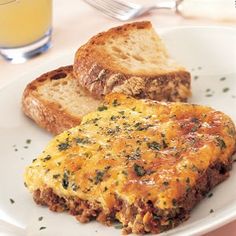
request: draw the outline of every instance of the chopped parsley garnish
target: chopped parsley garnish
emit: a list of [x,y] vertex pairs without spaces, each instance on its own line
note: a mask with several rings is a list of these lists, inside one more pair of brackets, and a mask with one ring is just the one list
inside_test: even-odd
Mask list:
[[74,183],[71,185],[73,191],[77,191],[79,188],[79,186]]
[[115,99],[112,104],[114,107],[121,105],[122,104],[118,103],[117,99]]
[[227,147],[224,141],[224,140],[219,137],[216,138],[217,146],[219,146],[221,150]]
[[119,111],[118,113],[122,115],[124,115],[125,111]]
[[112,115],[110,119],[113,121],[114,121],[120,118],[119,116]]
[[103,177],[105,173],[103,172],[105,171],[97,171],[96,174],[95,179],[95,183],[96,185],[101,182],[103,181]]
[[114,228],[117,229],[122,229],[123,227],[122,223],[116,223],[118,224],[114,224]]
[[31,139],[27,139],[26,142],[28,144],[32,143],[31,142]]
[[63,177],[62,181],[62,185],[64,189],[67,189],[69,185],[69,177],[67,171],[65,171]]
[[42,221],[43,219],[43,217],[41,215],[38,219],[38,221]]
[[208,196],[208,198],[211,198],[213,195],[213,193],[209,193]]
[[11,198],[9,199],[11,204],[14,204],[16,202]]
[[110,168],[112,166],[106,166],[104,170],[97,170],[96,173],[95,179],[94,183],[97,185],[99,183],[103,181],[103,178],[106,173]]
[[39,228],[40,231],[46,229],[46,228],[47,227],[43,226]]
[[57,145],[59,146],[57,146],[59,151],[63,151],[68,149],[70,146],[69,142],[67,141],[68,142],[64,142]]
[[140,159],[141,155],[141,152],[139,146],[133,153],[126,155],[127,159],[130,160],[135,160]]
[[230,89],[228,87],[224,87],[226,88],[223,88],[222,92],[224,92],[224,93],[229,91]]
[[113,129],[109,128],[107,131],[108,136],[109,135],[113,135],[120,131],[120,130],[119,126],[117,126]]
[[51,155],[48,155],[44,158],[43,159],[44,162],[50,160],[51,159]]
[[226,77],[222,77],[221,76],[220,81],[222,81],[226,80]]
[[55,174],[54,173],[53,178],[56,179],[61,176],[60,175],[60,174]]
[[126,176],[129,174],[125,171],[123,169],[121,173]]
[[99,111],[100,111],[100,112],[108,109],[108,107],[104,105],[100,106],[96,109]]
[[103,193],[104,191],[105,193],[108,189],[105,185]]
[[86,138],[76,138],[76,143],[81,144],[90,144],[91,142],[88,137],[84,137]]
[[157,151],[161,150],[161,145],[155,141],[154,141],[150,143],[147,143],[148,148],[149,148],[153,150],[159,150]]
[[146,173],[145,169],[141,166],[135,163],[133,167],[134,170],[137,176],[141,177],[145,175]]
[[215,211],[212,209],[210,209],[210,213],[213,213]]

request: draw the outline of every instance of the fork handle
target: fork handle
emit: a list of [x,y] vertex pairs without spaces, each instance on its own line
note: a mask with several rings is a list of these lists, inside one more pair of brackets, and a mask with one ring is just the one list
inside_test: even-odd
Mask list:
[[156,4],[153,6],[149,8],[154,9],[162,9],[177,10],[178,5],[184,0],[158,0]]

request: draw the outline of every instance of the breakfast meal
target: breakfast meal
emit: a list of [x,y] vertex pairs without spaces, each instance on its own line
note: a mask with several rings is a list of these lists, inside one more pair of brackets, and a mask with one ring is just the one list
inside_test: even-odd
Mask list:
[[186,101],[190,94],[190,73],[171,59],[162,41],[152,28],[151,22],[136,22],[111,29],[94,37],[77,51],[75,58],[74,68],[71,66],[60,68],[42,75],[27,86],[23,95],[22,104],[24,113],[42,127],[53,134],[58,134],[63,131],[79,124],[82,116],[95,109],[104,94],[111,92],[119,92],[139,98],[148,98],[160,101]]
[[95,219],[103,224],[110,225],[116,220],[122,223],[124,233],[159,233],[177,226],[188,218],[191,210],[213,187],[227,178],[232,165],[232,158],[236,145],[236,135],[234,125],[230,118],[223,113],[204,106],[177,102],[169,103],[143,99],[139,100],[123,94],[114,93],[106,96],[104,103],[97,108],[97,110],[84,116],[80,125],[70,129],[55,137],[25,171],[25,184],[32,194],[36,203],[47,206],[53,211],[67,211],[83,223]]
[[111,225],[115,222],[121,222],[124,234],[134,233],[138,234],[159,233],[174,228],[189,218],[191,211],[197,203],[207,195],[212,188],[226,179],[232,167],[232,156],[236,150],[236,133],[234,123],[226,114],[206,106],[185,103],[191,94],[190,90],[191,78],[190,73],[170,57],[164,44],[152,27],[151,22],[137,22],[113,28],[93,37],[84,45],[77,50],[73,65],[65,66],[43,74],[27,85],[22,96],[22,111],[40,126],[56,136],[49,143],[45,149],[26,169],[24,176],[25,185],[32,194],[35,202],[57,212],[67,211],[82,223],[96,220],[106,225]]

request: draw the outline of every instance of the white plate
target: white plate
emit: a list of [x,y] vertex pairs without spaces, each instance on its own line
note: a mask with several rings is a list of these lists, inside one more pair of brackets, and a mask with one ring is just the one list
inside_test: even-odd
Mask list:
[[[46,236],[55,235],[62,236],[66,235],[75,236],[79,235],[84,236],[97,235],[101,236],[120,235],[120,231],[111,227],[106,227],[95,222],[84,224],[80,224],[71,216],[65,213],[54,213],[43,207],[38,206],[33,202],[32,197],[24,186],[22,176],[25,168],[42,150],[51,137],[48,133],[39,128],[22,114],[20,107],[21,95],[26,84],[42,73],[59,66],[72,63],[73,53],[67,55],[63,55],[54,61],[50,61],[15,81],[15,82],[0,90],[0,138],[1,142],[0,157],[0,235],[42,235]],[[162,32],[163,38],[172,55],[192,72],[192,87],[193,95],[191,102],[208,105],[229,114],[236,123],[236,30],[223,28],[204,28],[179,28],[167,29]],[[178,227],[162,235],[199,235],[218,227],[236,218],[236,171],[232,170],[230,178],[213,190],[213,197],[205,199],[194,209],[189,220]],[[25,143],[27,139],[33,140],[30,144]],[[212,208],[215,213],[209,213]],[[41,226],[47,228],[39,230]],[[14,204],[9,200],[14,199]],[[43,219],[39,220],[42,215]]]

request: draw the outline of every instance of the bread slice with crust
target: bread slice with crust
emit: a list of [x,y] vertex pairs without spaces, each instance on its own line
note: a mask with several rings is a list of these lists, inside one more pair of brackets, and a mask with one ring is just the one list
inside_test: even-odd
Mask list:
[[136,22],[111,29],[106,32],[101,33],[91,38],[86,44],[79,48],[75,56],[74,65],[74,74],[81,86],[89,90],[93,96],[100,98],[111,92],[118,92],[127,94],[137,98],[148,98],[156,100],[173,101],[186,101],[190,94],[190,73],[184,68],[175,62],[169,55],[165,46],[160,38],[154,30],[150,22]]
[[23,112],[40,126],[53,134],[58,134],[65,130],[80,124],[82,116],[96,109],[100,101],[88,95],[86,91],[77,85],[76,81],[73,76],[73,66],[65,66],[44,74],[40,76],[29,84],[27,86],[24,91],[22,99],[22,106]]

